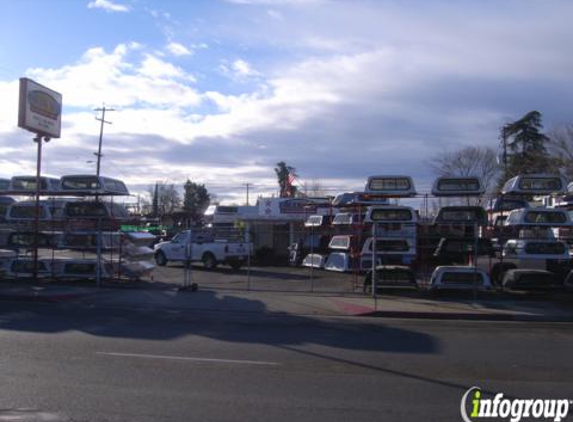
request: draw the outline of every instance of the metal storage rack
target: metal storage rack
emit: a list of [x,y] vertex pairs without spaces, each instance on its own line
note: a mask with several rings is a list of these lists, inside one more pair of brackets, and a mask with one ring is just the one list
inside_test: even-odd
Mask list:
[[[114,197],[128,194],[124,184],[111,178],[104,178],[116,189],[106,189],[102,178],[95,176],[69,176],[102,181],[97,189],[84,189],[66,190],[55,188],[55,182],[42,183],[39,197],[46,198],[35,202],[19,201],[7,207],[5,216],[0,223],[0,277],[16,281],[20,279],[49,280],[93,280],[99,286],[103,280],[117,281],[138,279],[147,275],[153,270],[151,244],[156,237],[148,233],[121,232],[121,223],[135,225],[139,223],[139,217],[129,217],[125,214],[119,215],[113,211],[121,209],[114,201]],[[34,182],[16,189],[11,185],[0,194],[18,197],[34,195],[36,187]]]

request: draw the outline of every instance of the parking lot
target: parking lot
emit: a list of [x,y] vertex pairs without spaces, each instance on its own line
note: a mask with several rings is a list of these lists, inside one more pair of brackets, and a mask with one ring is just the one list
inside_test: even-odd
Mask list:
[[[238,272],[222,265],[214,270],[206,270],[199,264],[190,267],[191,283],[197,283],[200,289],[228,291],[255,291],[268,292],[333,294],[365,296],[363,289],[364,275],[359,273],[344,273],[299,267],[286,267],[278,266],[242,268]],[[527,291],[501,291],[497,289],[487,292],[479,292],[475,295],[471,290],[430,292],[427,279],[418,279],[419,289],[405,288],[382,287],[378,289],[378,296],[417,298],[432,300],[465,301],[469,299],[506,300],[531,300],[545,302],[573,303],[573,292],[565,290],[543,292]],[[185,281],[185,269],[182,263],[170,263],[164,267],[156,267],[149,281],[142,282],[141,287],[183,286]]]
[[[354,292],[362,293],[362,276],[358,274],[347,274],[300,267],[244,267],[237,271],[221,265],[215,270],[205,270],[200,263],[191,267],[191,281],[198,284],[201,288],[235,290],[250,290],[284,292],[350,293]],[[152,275],[152,281],[156,283],[180,285],[184,285],[185,269],[183,263],[170,263],[164,267],[156,267]]]

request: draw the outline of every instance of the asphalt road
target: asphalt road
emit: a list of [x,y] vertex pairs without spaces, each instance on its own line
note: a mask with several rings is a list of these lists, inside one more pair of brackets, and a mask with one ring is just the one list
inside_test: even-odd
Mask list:
[[460,421],[460,399],[468,388],[479,385],[486,394],[501,392],[510,397],[573,398],[573,369],[571,354],[573,347],[573,324],[553,324],[385,320],[372,318],[322,318],[250,315],[219,312],[144,311],[129,309],[92,309],[61,305],[3,302],[0,308],[0,380],[0,421],[286,421]]

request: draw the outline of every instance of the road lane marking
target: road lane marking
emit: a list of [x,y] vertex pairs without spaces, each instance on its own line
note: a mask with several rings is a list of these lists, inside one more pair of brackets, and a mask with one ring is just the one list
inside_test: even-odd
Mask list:
[[280,364],[276,362],[258,361],[244,360],[226,359],[204,358],[177,356],[142,354],[130,353],[108,352],[96,352],[96,354],[109,356],[142,358],[153,359],[176,360],[180,360],[196,362],[205,362],[212,363],[233,364],[256,365],[264,365],[271,366]]

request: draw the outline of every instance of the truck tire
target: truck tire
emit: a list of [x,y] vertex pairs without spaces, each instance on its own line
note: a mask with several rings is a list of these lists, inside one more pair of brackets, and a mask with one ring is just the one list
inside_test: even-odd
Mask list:
[[215,256],[210,252],[206,252],[203,256],[202,259],[203,265],[204,263],[204,268],[208,270],[212,270],[216,268],[218,264]]
[[155,254],[155,261],[158,266],[164,266],[166,265],[168,261],[164,253],[165,252],[159,251]]

